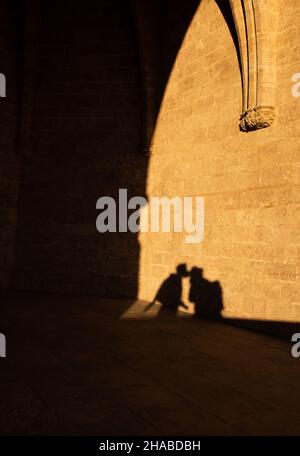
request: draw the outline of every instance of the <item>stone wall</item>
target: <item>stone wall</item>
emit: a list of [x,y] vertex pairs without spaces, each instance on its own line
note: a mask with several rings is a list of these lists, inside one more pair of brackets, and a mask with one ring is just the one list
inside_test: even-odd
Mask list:
[[139,154],[141,145],[141,93],[138,49],[129,2],[121,0],[89,0],[84,5],[80,3],[55,1],[41,3],[37,56],[35,66],[31,145],[24,158],[22,181],[15,275],[13,286],[21,289],[84,293],[95,293],[112,296],[136,296],[139,252],[137,236],[125,233],[113,233],[99,234],[96,229],[96,202],[99,197],[107,195],[117,198],[119,188],[127,188],[130,194],[144,194],[144,189],[147,160]]
[[[242,92],[240,71],[236,47],[228,25],[215,0],[202,0],[188,29],[172,69],[162,101],[153,141],[154,145],[148,173],[147,196],[205,196],[205,238],[201,244],[186,244],[184,238],[186,233],[144,233],[140,235],[141,253],[139,288],[139,298],[151,300],[160,284],[179,263],[186,262],[189,268],[196,266],[204,268],[204,276],[211,281],[218,280],[222,285],[225,315],[244,319],[300,321],[300,287],[299,283],[300,263],[300,190],[299,126],[300,101],[291,94],[292,74],[300,71],[299,6],[292,0],[278,2],[279,14],[278,47],[272,51],[277,53],[275,97],[278,117],[272,127],[246,133],[239,130],[239,120],[242,110]],[[166,34],[166,53],[172,37]],[[174,24],[180,19],[170,12]],[[188,283],[186,279],[185,290],[187,294]]]
[[19,159],[15,152],[15,146],[17,134],[17,110],[18,88],[19,65],[18,52],[19,47],[18,30],[20,16],[17,13],[17,2],[7,0],[0,3],[0,73],[4,74],[6,81],[6,97],[0,98],[0,158],[1,162],[0,169],[0,288],[4,289],[9,288],[13,264],[15,240],[17,217],[17,206],[18,190],[19,170],[20,166]]
[[[7,76],[7,98],[0,99],[1,159],[0,199],[1,223],[0,248],[1,288],[58,291],[152,299],[161,282],[181,263],[203,268],[206,279],[221,283],[225,308],[224,315],[243,319],[300,321],[299,260],[299,123],[300,101],[292,96],[292,74],[300,72],[299,31],[297,20],[300,9],[293,0],[276,0],[277,12],[262,8],[257,13],[258,26],[255,37],[248,36],[249,56],[243,55],[243,40],[235,32],[244,25],[229,13],[222,1],[204,0],[154,2],[152,14],[143,13],[143,2],[134,2],[135,26],[130,1],[89,0],[83,9],[72,2],[38,2],[27,1],[35,14],[19,11],[15,2],[2,2],[0,36],[1,72]],[[205,196],[205,237],[201,244],[186,244],[185,233],[112,233],[101,235],[96,231],[96,200],[105,194],[117,198],[119,188],[127,188],[129,196]],[[271,106],[264,106],[256,112],[252,110],[255,99],[265,105],[272,99],[272,120],[265,122],[264,116]],[[31,32],[28,40],[23,41],[24,21]],[[279,19],[277,32],[270,22],[276,15]],[[185,279],[184,287],[186,301],[190,282]],[[151,152],[150,165],[141,152]],[[258,45],[258,53],[253,46],[254,37]],[[151,140],[153,122],[156,129]]]

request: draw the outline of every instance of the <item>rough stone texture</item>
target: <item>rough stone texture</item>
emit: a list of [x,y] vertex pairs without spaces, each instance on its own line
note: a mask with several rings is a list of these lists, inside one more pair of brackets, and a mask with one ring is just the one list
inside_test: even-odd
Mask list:
[[[147,196],[205,196],[205,238],[202,244],[185,244],[184,233],[145,233],[140,235],[141,252],[139,297],[151,300],[160,284],[179,263],[186,262],[189,267],[196,265],[204,268],[204,275],[211,280],[219,280],[223,289],[225,314],[246,319],[252,318],[266,320],[300,320],[300,287],[299,276],[300,258],[299,217],[300,211],[299,122],[300,104],[291,94],[291,75],[299,70],[300,63],[298,15],[300,7],[293,1],[281,2],[278,42],[276,99],[278,107],[278,118],[272,127],[245,134],[239,130],[238,122],[242,101],[240,74],[236,50],[227,24],[214,0],[203,0],[186,34],[167,84],[154,137],[154,148],[148,173]],[[179,19],[173,14],[173,25]]]
[[128,1],[89,0],[85,6],[59,2],[43,2],[41,9],[39,47],[37,51],[33,113],[30,156],[24,163],[20,195],[18,235],[13,286],[21,289],[48,290],[66,292],[97,293],[118,296],[136,296],[139,251],[136,235],[124,233],[99,234],[96,229],[96,219],[99,213],[96,209],[97,198],[108,195],[117,198],[119,188],[127,188],[129,195],[143,194],[147,160],[140,156],[141,110],[140,81],[138,53]]
[[[239,130],[238,120],[242,109],[242,91],[239,64],[231,27],[214,0],[190,1],[187,6],[180,0],[164,2],[161,11],[162,29],[158,32],[154,22],[152,30],[161,39],[160,60],[148,55],[142,71],[159,60],[158,70],[145,77],[148,101],[156,90],[154,73],[161,76],[161,105],[151,146],[152,155],[150,165],[140,156],[142,131],[142,104],[138,47],[129,1],[89,0],[83,9],[68,2],[43,2],[41,10],[41,33],[37,50],[36,81],[33,97],[31,149],[22,162],[21,187],[18,191],[19,157],[15,154],[18,63],[21,56],[18,38],[22,25],[15,17],[14,2],[1,2],[0,52],[8,84],[8,97],[1,101],[1,152],[2,161],[0,185],[1,209],[1,287],[70,292],[130,296],[152,299],[159,285],[178,263],[187,262],[188,266],[202,266],[207,279],[220,281],[223,291],[225,314],[247,319],[300,321],[299,254],[300,250],[299,227],[299,100],[291,96],[291,75],[299,71],[299,29],[297,20],[300,10],[293,0],[278,1],[279,14],[276,98],[277,119],[271,127],[245,134]],[[156,233],[137,236],[130,233],[100,235],[95,228],[97,198],[106,195],[117,197],[118,188],[128,188],[129,195],[166,196],[205,196],[205,241],[199,245],[185,244],[185,233]],[[145,54],[151,54],[151,26],[144,41]],[[18,229],[14,262],[13,257],[17,213]],[[152,107],[146,114],[152,119]],[[13,280],[9,280],[14,263]]]
[[[243,0],[229,0],[233,19],[235,26],[231,31],[239,51],[239,58],[242,80],[242,90],[243,94],[242,103],[242,113],[255,112],[257,108],[275,105],[277,62],[277,52],[278,34],[279,14],[280,10],[278,0],[266,0],[262,2],[258,0],[254,0],[250,2]],[[251,130],[268,127],[270,125],[266,122],[258,123],[251,121]],[[217,4],[224,10],[226,3],[221,1]]]
[[246,132],[248,131],[252,131],[267,127],[272,126],[275,120],[276,110],[275,108],[270,106],[271,107],[262,107],[252,108],[248,110],[241,116],[240,121],[240,126],[241,130]]

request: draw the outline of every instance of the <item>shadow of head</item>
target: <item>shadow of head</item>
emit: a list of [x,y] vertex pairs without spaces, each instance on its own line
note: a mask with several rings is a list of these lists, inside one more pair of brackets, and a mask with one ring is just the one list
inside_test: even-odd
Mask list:
[[189,275],[189,271],[188,273],[187,267],[185,263],[182,263],[178,265],[176,269],[177,273],[179,277],[188,277]]

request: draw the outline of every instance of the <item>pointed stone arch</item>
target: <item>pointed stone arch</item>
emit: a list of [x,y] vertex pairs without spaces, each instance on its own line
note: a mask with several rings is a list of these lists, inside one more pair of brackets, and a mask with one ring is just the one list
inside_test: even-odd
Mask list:
[[243,98],[242,107],[242,114],[240,118],[240,129],[243,131],[251,131],[271,126],[274,122],[276,114],[275,101],[276,71],[277,37],[279,9],[278,8],[278,0],[229,0],[231,6],[238,39],[241,66]]

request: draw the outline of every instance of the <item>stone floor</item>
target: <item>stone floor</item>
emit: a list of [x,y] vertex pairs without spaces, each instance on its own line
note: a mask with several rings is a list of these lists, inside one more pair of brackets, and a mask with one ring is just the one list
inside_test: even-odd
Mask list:
[[205,435],[300,434],[300,359],[291,358],[290,343],[236,328],[222,323],[198,321],[185,314],[159,316],[154,308],[148,313],[143,312],[147,303],[93,298],[66,297],[55,295],[1,294],[0,332],[7,336],[7,358],[0,358],[0,434],[32,434],[167,435],[186,434]]

